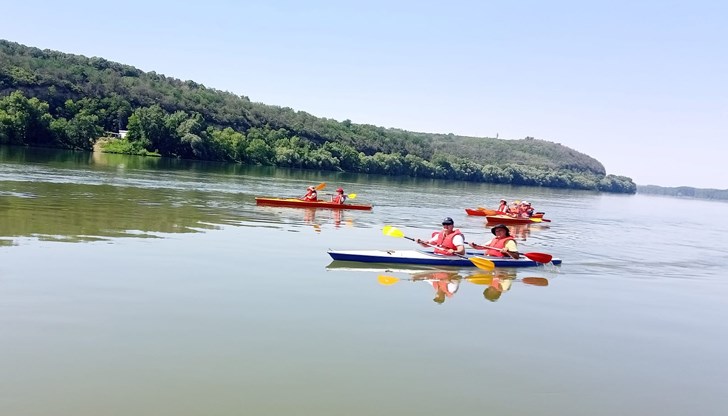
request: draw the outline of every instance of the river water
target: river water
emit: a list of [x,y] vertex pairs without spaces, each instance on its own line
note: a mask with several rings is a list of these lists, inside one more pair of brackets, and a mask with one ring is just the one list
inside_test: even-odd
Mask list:
[[[157,415],[528,415],[724,415],[728,410],[728,318],[727,203],[697,200],[304,171],[0,146],[0,415]],[[522,252],[546,252],[562,259],[563,265],[498,271],[496,276],[509,283],[494,292],[493,276],[476,268],[448,270],[359,269],[331,262],[326,249],[413,249],[412,241],[382,235],[383,225],[398,227],[407,236],[426,238],[449,215],[470,241],[485,243],[491,235],[482,218],[466,216],[464,207],[494,206],[500,198],[529,200],[553,222],[513,228]],[[373,211],[337,211],[255,206],[254,196],[301,196],[307,186],[325,182],[324,194],[341,186],[359,202],[373,203]],[[443,286],[442,273],[453,279]]]

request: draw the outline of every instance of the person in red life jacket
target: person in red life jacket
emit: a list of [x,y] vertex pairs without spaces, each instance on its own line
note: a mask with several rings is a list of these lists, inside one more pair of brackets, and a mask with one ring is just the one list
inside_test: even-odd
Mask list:
[[495,237],[485,246],[474,243],[469,243],[472,248],[485,250],[485,255],[497,257],[504,257],[509,256],[516,260],[520,257],[515,239],[510,235],[510,231],[506,225],[502,224],[498,224],[490,230]]
[[298,199],[300,199],[304,201],[317,201],[317,192],[315,187],[310,185],[307,189],[307,193],[302,197]]
[[336,194],[332,197],[332,202],[338,204],[344,204],[345,201],[347,197],[344,193],[343,187],[342,189],[341,187],[336,190]]
[[507,202],[505,199],[502,199],[501,198],[499,207],[497,209],[498,214],[504,214],[508,213],[509,210]]
[[464,236],[459,229],[454,229],[454,220],[450,217],[445,217],[442,222],[442,230],[438,232],[433,232],[431,239],[426,241],[419,239],[415,241],[424,247],[435,247],[434,252],[438,254],[451,255],[459,254],[460,255],[464,255],[465,251],[464,242]]
[[535,211],[533,207],[532,209],[531,203],[526,201],[522,201],[525,206],[525,211],[527,215],[529,218],[532,217]]
[[511,216],[512,217],[517,217],[518,215],[518,210],[520,203],[520,201],[515,201],[511,203],[507,209],[507,215]]
[[517,212],[517,217],[520,218],[530,218],[529,209],[529,205],[527,201],[524,201],[519,204]]

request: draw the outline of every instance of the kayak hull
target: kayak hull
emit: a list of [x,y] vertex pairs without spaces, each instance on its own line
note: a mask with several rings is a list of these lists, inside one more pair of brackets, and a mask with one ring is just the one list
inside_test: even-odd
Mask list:
[[[498,212],[500,211],[483,208],[465,208],[467,215],[474,216],[503,216]],[[532,215],[531,218],[543,218],[544,214],[543,212],[537,212]],[[550,221],[549,219],[544,221]]]
[[467,215],[474,216],[481,216],[494,215],[498,212],[494,210],[484,209],[477,209],[465,208]]
[[507,215],[487,215],[486,218],[488,224],[528,224],[544,222],[550,222],[550,220],[539,217],[525,218],[521,218],[511,217]]
[[[431,266],[476,267],[470,260],[461,257],[440,255],[425,251],[417,250],[329,250],[328,253],[334,261],[340,261],[358,262],[367,263],[386,263]],[[495,267],[534,267],[542,264],[524,257],[519,259],[478,256],[473,256],[468,254],[467,257],[473,257],[486,258],[494,263]],[[550,263],[556,265],[561,264],[561,259],[554,258]]]
[[305,201],[295,198],[255,197],[256,205],[277,206],[289,207],[312,208],[341,209],[352,210],[372,210],[372,205],[364,204],[350,204],[352,203],[339,204],[329,201]]

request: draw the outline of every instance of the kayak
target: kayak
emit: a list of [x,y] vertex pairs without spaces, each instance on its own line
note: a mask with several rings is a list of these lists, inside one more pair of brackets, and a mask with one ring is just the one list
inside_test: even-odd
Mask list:
[[498,211],[494,210],[477,208],[478,209],[465,208],[467,215],[476,216],[496,215]]
[[[471,208],[465,208],[466,213],[471,216],[483,216],[487,217],[490,216],[502,218],[503,217],[507,217],[510,219],[519,219],[514,217],[506,216],[502,214],[498,214],[499,211],[482,208],[473,209]],[[529,218],[539,218],[543,221],[551,222],[549,220],[543,220],[544,212],[539,212],[534,214]],[[528,223],[528,221],[522,223]]]
[[527,224],[543,222],[551,222],[551,220],[540,217],[535,216],[530,218],[524,218],[512,217],[508,215],[487,215],[486,218],[488,224]]
[[372,210],[372,205],[364,204],[358,204],[348,203],[340,204],[329,201],[305,201],[295,198],[255,197],[256,205],[279,206],[291,207],[312,208],[343,209],[356,210]]
[[[334,261],[340,261],[358,262],[369,263],[392,263],[399,264],[420,265],[466,267],[476,267],[469,259],[460,257],[441,255],[422,250],[329,250],[328,253]],[[471,254],[466,254],[466,257],[475,257],[488,259],[494,263],[495,267],[533,267],[543,264],[524,257],[518,259],[482,256],[475,256]],[[554,257],[550,263],[556,265],[560,265],[563,260]]]

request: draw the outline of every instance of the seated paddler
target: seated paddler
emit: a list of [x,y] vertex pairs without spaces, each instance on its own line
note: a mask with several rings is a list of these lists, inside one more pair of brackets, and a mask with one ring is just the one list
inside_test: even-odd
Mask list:
[[447,217],[442,220],[442,230],[433,232],[432,237],[428,240],[417,239],[416,242],[425,247],[434,247],[434,252],[438,254],[449,255],[465,255],[464,236],[459,229],[454,229],[454,222],[451,217]]
[[516,241],[511,235],[507,226],[503,224],[498,224],[491,229],[491,233],[495,236],[485,246],[471,242],[470,241],[470,246],[476,249],[481,249],[485,250],[484,255],[498,257],[511,257],[514,259],[519,259],[519,254]]

